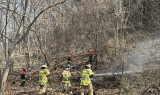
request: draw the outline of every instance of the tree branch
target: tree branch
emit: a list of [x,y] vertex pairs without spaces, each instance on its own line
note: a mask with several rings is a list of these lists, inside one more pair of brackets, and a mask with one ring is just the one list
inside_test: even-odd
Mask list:
[[23,15],[20,14],[14,10],[11,10],[7,8],[3,7],[1,8],[6,9],[9,11],[14,12],[11,14],[15,13],[20,16],[22,16],[26,18],[28,18],[26,19],[30,21],[28,17],[27,16],[23,14]]
[[47,59],[47,57],[45,53],[44,53],[42,49],[42,45],[40,40],[35,30],[34,33],[35,33],[37,38],[40,45],[40,49],[45,58],[45,60],[47,63],[50,68],[50,65]]
[[37,20],[40,15],[48,9],[58,5],[61,4],[62,4],[67,0],[65,0],[52,6],[50,6],[41,11],[30,24],[28,27],[28,28],[25,34],[21,35],[23,36],[17,41],[18,44],[21,40],[22,42],[22,38],[23,40],[29,32],[31,27],[32,27],[33,23]]
[[23,14],[22,19],[20,23],[20,26],[15,37],[16,38],[18,38],[20,34],[20,33],[22,30],[24,24],[25,18],[26,13],[27,15],[28,7],[28,0],[25,0],[25,9]]
[[2,34],[0,35],[3,36],[9,40],[11,43],[12,41],[12,40],[6,36]]

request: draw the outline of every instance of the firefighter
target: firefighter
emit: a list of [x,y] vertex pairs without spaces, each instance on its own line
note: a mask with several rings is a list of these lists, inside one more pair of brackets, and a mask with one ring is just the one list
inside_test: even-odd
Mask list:
[[24,87],[25,83],[26,75],[26,67],[23,67],[23,71],[21,75],[21,87]]
[[23,70],[26,74],[26,67],[23,67]]
[[37,50],[38,52],[39,53],[40,53],[40,49],[39,46]]
[[21,87],[24,87],[25,83],[26,75],[25,73],[27,73],[23,70],[22,74],[21,75],[21,79],[22,83],[21,81]]
[[46,90],[48,79],[48,77],[50,74],[49,70],[48,70],[46,65],[42,65],[40,70],[39,73],[39,83],[40,85],[39,94],[41,94],[45,93],[46,95]]
[[71,60],[71,55],[69,55],[67,59],[68,60],[68,64],[70,64]]
[[88,60],[89,64],[92,64],[92,58],[94,51],[94,49],[93,49],[90,54],[89,57],[89,62]]
[[66,67],[64,71],[63,69],[62,76],[62,84],[63,86],[62,93],[65,94],[68,92],[68,94],[72,94],[72,88],[70,83],[70,79],[69,78],[71,77],[70,68],[70,64],[66,64]]
[[72,53],[71,51],[67,59],[68,61],[68,63],[69,65],[71,61],[71,57]]
[[91,79],[94,75],[94,74],[91,69],[91,65],[87,64],[89,65],[86,65],[84,70],[82,72],[82,76],[80,84],[81,88],[81,95],[84,95],[86,89],[89,89],[89,95],[93,95],[93,90],[92,83],[90,77]]
[[27,52],[25,53],[26,59],[29,59],[29,52]]
[[44,62],[44,65],[48,66],[48,63],[46,62]]

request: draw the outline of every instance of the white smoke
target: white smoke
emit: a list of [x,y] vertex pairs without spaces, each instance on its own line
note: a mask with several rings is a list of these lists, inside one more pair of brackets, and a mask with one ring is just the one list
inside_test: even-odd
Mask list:
[[[142,42],[136,45],[136,48],[134,49],[129,52],[128,53],[125,59],[126,61],[125,65],[128,66],[128,70],[131,71],[140,72],[142,71],[144,66],[146,65],[145,62],[145,61],[150,60],[155,60],[155,57],[156,59],[159,55],[160,57],[160,37],[156,36],[153,36],[151,37],[147,40],[144,42]],[[148,63],[151,64],[156,64],[154,63]]]

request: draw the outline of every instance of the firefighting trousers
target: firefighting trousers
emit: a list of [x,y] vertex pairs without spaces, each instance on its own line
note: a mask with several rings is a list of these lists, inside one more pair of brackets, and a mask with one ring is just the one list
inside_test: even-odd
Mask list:
[[68,94],[72,94],[72,90],[71,85],[70,83],[62,83],[63,86],[62,93]]
[[92,84],[87,85],[89,86],[81,86],[81,95],[84,95],[86,89],[89,89],[89,95],[93,95],[93,89]]
[[45,85],[40,85],[39,92],[37,93],[41,94],[46,92],[46,90],[47,84],[43,84]]
[[22,81],[21,83],[21,87],[24,87],[25,83],[25,81]]

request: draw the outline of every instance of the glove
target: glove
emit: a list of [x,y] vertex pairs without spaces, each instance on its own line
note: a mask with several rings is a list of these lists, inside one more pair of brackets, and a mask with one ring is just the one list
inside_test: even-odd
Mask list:
[[91,76],[90,74],[90,78],[93,78],[95,74],[94,72]]
[[93,74],[88,77],[93,78]]
[[49,75],[51,74],[47,75],[47,77],[51,76]]

